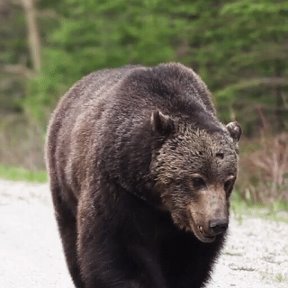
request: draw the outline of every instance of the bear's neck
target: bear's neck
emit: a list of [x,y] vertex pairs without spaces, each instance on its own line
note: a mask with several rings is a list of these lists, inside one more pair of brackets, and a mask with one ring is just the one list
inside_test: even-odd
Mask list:
[[104,153],[101,170],[107,171],[107,174],[110,179],[124,190],[140,200],[152,203],[158,204],[159,199],[156,199],[152,192],[154,184],[154,182],[150,173],[150,165],[152,156],[153,144],[155,141],[151,132],[150,121],[148,121],[140,126],[134,127],[132,126],[127,129],[120,135],[114,139],[114,143],[110,143],[109,147],[116,147],[115,142],[117,145],[118,149],[107,149]]

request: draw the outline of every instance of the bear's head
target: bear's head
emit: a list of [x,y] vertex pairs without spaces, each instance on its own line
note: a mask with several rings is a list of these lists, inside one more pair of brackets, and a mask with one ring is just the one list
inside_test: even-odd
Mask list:
[[158,111],[152,113],[151,120],[152,130],[155,135],[162,139],[162,143],[153,152],[151,166],[151,172],[155,180],[155,192],[160,194],[162,208],[170,213],[174,222],[179,228],[193,232],[196,237],[201,241],[205,243],[213,242],[217,235],[224,233],[228,226],[229,216],[229,199],[237,176],[238,156],[238,144],[241,134],[241,128],[236,122],[232,122],[225,126],[219,123],[219,129],[212,132],[207,129],[200,129],[191,123],[172,118]]

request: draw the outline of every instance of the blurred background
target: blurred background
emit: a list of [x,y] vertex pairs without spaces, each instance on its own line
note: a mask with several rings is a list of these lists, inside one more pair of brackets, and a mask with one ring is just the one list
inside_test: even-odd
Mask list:
[[108,0],[0,0],[0,176],[11,178],[23,177],[38,181],[46,181],[45,167],[43,157],[43,147],[48,119],[59,98],[77,80],[89,72],[103,68],[132,64],[154,65],[162,62],[177,61],[193,68],[204,80],[212,92],[217,109],[219,118],[224,122],[235,120],[240,122],[244,132],[244,136],[241,141],[241,153],[240,176],[236,190],[236,197],[250,203],[262,203],[271,204],[288,202],[288,1],[254,0],[222,0],[218,1],[190,0]]

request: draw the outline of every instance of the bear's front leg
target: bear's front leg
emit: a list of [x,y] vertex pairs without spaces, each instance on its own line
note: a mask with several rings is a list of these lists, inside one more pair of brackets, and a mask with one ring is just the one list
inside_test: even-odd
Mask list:
[[142,252],[138,254],[134,250],[126,249],[119,243],[104,233],[100,233],[96,235],[86,236],[88,235],[81,232],[78,251],[82,279],[84,283],[84,288],[167,288],[163,280],[159,277],[157,272],[158,268],[157,265],[153,264],[153,260],[148,259],[147,255],[142,257]]
[[121,236],[115,230],[113,218],[104,215],[97,209],[93,209],[94,205],[85,206],[85,213],[81,213],[84,209],[79,209],[78,226],[78,256],[83,283],[85,288],[167,288],[157,261],[151,253],[145,248],[132,244],[127,245]]

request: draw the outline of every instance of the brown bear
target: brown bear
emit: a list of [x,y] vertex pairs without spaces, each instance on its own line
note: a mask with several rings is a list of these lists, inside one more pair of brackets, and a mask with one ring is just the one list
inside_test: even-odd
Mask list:
[[85,77],[73,86],[61,100],[51,119],[47,140],[46,155],[55,212],[69,270],[76,288],[190,288],[202,287],[208,280],[212,267],[224,241],[229,219],[229,198],[237,175],[238,143],[242,129],[235,121],[225,126],[218,120],[207,87],[194,71],[180,64],[170,63],[153,67],[133,66],[98,71]]

